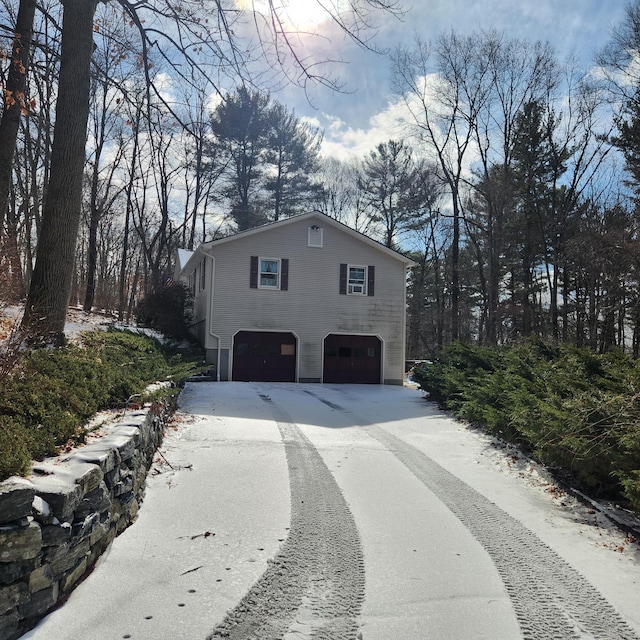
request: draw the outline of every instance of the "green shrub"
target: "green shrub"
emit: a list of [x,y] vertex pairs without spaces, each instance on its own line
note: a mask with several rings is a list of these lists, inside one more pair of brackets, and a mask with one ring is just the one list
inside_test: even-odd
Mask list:
[[0,415],[0,479],[5,479],[12,475],[25,475],[29,470],[32,459],[29,434],[20,426],[19,422],[11,421]]
[[0,481],[12,474],[24,474],[32,460],[55,454],[64,444],[82,442],[85,435],[84,425],[98,410],[123,406],[153,382],[169,379],[178,384],[191,375],[201,360],[201,354],[189,358],[174,349],[165,348],[155,339],[141,334],[119,331],[95,331],[84,335],[80,345],[71,344],[57,349],[35,349],[26,353],[8,374],[0,382]]
[[456,342],[442,352],[437,361],[433,363],[428,363],[414,372],[414,378],[424,389],[429,391],[431,399],[441,403],[448,408],[454,410],[467,401],[467,394],[471,385],[472,381],[484,379],[496,370],[497,352],[488,348],[476,347],[460,342]]
[[136,319],[139,325],[155,329],[167,336],[178,339],[189,339],[193,337],[189,329],[191,321],[192,296],[188,287],[182,283],[173,283],[161,287],[146,295],[136,308]]
[[593,495],[627,499],[634,508],[640,509],[640,404],[637,393],[640,388],[640,369],[638,363],[619,351],[600,355],[587,350],[533,340],[509,349],[478,347],[456,343],[444,350],[439,358],[416,372],[414,377],[431,398],[458,416],[524,448]]
[[640,469],[637,469],[626,475],[622,479],[622,483],[624,488],[624,492],[626,496],[635,507],[637,510],[640,503]]

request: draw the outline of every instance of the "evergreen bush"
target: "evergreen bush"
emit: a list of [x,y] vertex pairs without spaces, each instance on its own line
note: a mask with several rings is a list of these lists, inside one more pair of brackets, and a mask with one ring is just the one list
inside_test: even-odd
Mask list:
[[640,511],[640,364],[619,351],[599,355],[590,350],[532,340],[511,348],[487,348],[456,343],[444,350],[439,358],[414,372],[414,378],[433,400],[456,415],[508,441],[514,442],[594,496],[625,500],[634,508]]
[[149,327],[157,330],[166,336],[181,340],[194,338],[189,330],[192,316],[192,305],[193,301],[191,293],[188,287],[182,283],[171,282],[158,288],[145,296],[136,309],[136,320],[139,325]]
[[122,407],[153,382],[169,379],[179,384],[192,374],[201,361],[201,354],[186,354],[161,344],[155,338],[123,331],[98,331],[85,333],[80,344],[71,344],[55,349],[40,348],[28,351],[0,381],[0,480],[27,472],[32,460],[56,454],[63,445],[81,443],[85,436],[85,425],[96,412],[104,409]]

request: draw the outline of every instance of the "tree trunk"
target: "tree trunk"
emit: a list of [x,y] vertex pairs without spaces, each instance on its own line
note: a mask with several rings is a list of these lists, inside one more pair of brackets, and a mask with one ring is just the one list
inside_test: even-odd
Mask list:
[[21,0],[19,7],[14,36],[12,52],[4,94],[4,108],[0,122],[0,230],[3,226],[8,205],[14,156],[21,115],[23,110],[28,106],[24,103],[28,68],[30,59],[31,40],[36,6],[35,0]]
[[129,263],[129,258],[128,254],[129,244],[130,212],[130,206],[127,204],[125,215],[125,224],[123,232],[123,241],[122,256],[120,264],[118,283],[118,320],[123,322],[127,298],[126,300],[127,287],[126,289],[127,275],[127,267]]
[[[7,209],[6,226],[6,234],[4,240],[4,258],[10,273],[8,280],[8,286],[9,290],[3,293],[9,299],[20,300],[24,299],[25,291],[24,276],[20,256],[20,252],[18,236],[18,222],[20,213],[15,211],[15,205]],[[23,212],[27,208],[23,206],[20,208]]]
[[86,288],[83,309],[86,312],[91,312],[94,303],[96,290],[96,280],[98,265],[98,230],[102,213],[99,206],[98,201],[99,164],[102,150],[102,142],[96,147],[95,162],[93,168],[91,182],[90,212],[89,221],[89,230],[87,252],[87,269]]
[[86,313],[91,311],[94,303],[96,287],[96,278],[98,262],[98,230],[100,213],[95,205],[95,200],[92,199],[91,210],[89,225],[89,233],[87,253],[87,278],[85,296],[83,305],[83,309]]
[[453,208],[453,235],[451,251],[451,340],[456,342],[459,338],[460,302],[460,231],[461,217],[457,198],[459,198],[457,192],[454,197]]
[[[30,56],[32,32],[36,6],[35,0],[20,0],[14,35],[12,50],[4,94],[4,107],[0,121],[0,255],[10,256],[10,267],[14,277],[9,284],[10,291],[4,293],[12,297],[22,297],[24,293],[21,270],[16,273],[16,268],[19,264],[19,258],[16,264],[16,237],[11,222],[7,217],[12,178],[14,156],[22,111],[29,107],[25,103],[25,93]],[[5,234],[5,221],[8,229]]]
[[90,62],[93,49],[93,20],[98,0],[63,0],[64,8],[58,94],[52,151],[50,177],[37,249],[37,255],[22,326],[32,339],[45,340],[52,344],[62,344],[64,336],[64,328],[73,278],[75,251],[81,211],[83,172],[86,157],[86,140],[89,109],[90,77]]

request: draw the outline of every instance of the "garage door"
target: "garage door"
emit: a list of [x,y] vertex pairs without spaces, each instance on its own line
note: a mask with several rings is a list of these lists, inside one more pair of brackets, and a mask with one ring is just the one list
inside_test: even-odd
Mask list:
[[290,333],[268,332],[252,332],[244,331],[238,333],[234,338],[232,379],[238,381],[254,381],[295,382],[296,376],[296,340],[294,335]]
[[376,384],[380,383],[381,373],[381,342],[376,336],[343,335],[331,334],[325,340],[323,381],[337,383],[361,383]]

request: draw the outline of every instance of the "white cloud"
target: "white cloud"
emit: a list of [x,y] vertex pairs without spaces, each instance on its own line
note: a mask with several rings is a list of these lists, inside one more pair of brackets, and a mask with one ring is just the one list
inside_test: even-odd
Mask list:
[[[393,139],[407,138],[424,108],[420,98],[416,96],[390,98],[383,109],[369,118],[365,127],[354,127],[342,119],[328,114],[323,114],[325,137],[322,149],[323,155],[343,160],[364,157],[380,143]],[[427,103],[427,107],[431,113],[436,113],[443,108],[434,97],[444,90],[437,74],[432,74],[416,81],[419,89]]]
[[[540,0],[536,4],[526,0],[433,0],[429,2],[415,2],[404,21],[386,20],[373,43],[383,49],[392,49],[399,44],[410,46],[414,34],[419,33],[427,42],[452,29],[461,34],[468,34],[481,29],[503,31],[508,38],[517,38],[532,42],[538,40],[551,43],[557,50],[561,61],[568,55],[575,53],[586,70],[593,63],[593,55],[610,38],[610,26],[622,22],[624,15],[624,2],[603,3],[599,0],[577,0],[561,5],[555,0]],[[313,117],[325,131],[324,155],[345,158],[366,153],[378,143],[400,135],[395,127],[403,119],[397,115],[402,105],[399,99],[389,98],[392,81],[389,61],[384,57],[353,47],[332,32],[326,32],[326,41],[318,37],[309,51],[324,44],[326,48],[318,50],[318,55],[334,60],[347,60],[349,64],[326,67],[346,80],[345,93],[331,93],[322,86],[310,91],[312,106],[324,115]],[[298,112],[308,111],[304,104],[300,104]]]
[[301,118],[300,116],[300,121],[308,126],[323,129],[322,124],[319,118],[315,117],[311,117],[303,116]]
[[402,100],[389,101],[385,109],[371,117],[365,127],[351,127],[343,119],[323,113],[323,119],[325,123],[325,136],[322,147],[323,156],[336,158],[342,160],[359,159],[365,156],[379,144],[401,135],[409,114]]

